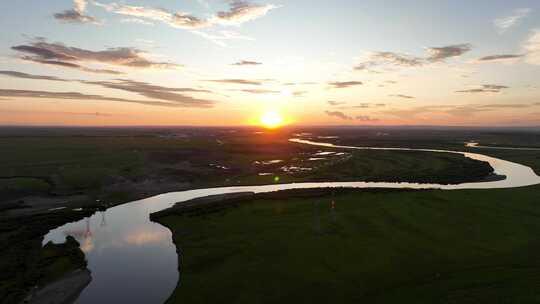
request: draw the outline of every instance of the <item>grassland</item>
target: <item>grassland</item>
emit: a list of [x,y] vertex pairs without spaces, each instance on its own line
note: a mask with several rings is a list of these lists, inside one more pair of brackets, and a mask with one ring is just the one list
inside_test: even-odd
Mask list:
[[[164,192],[212,186],[329,180],[360,180],[411,181],[446,183],[481,180],[492,171],[484,163],[468,160],[458,155],[452,155],[412,152],[358,151],[324,156],[324,160],[310,161],[321,148],[292,144],[286,141],[298,131],[263,132],[251,129],[63,129],[0,129],[0,279],[0,303],[18,303],[25,292],[37,284],[43,284],[82,265],[77,251],[71,247],[41,248],[42,236],[50,229],[85,216],[97,209]],[[186,284],[192,270],[197,279],[188,284],[204,283],[225,261],[228,267],[253,272],[261,261],[243,266],[240,259],[247,249],[237,249],[237,244],[253,243],[272,266],[272,260],[263,251],[275,254],[279,263],[292,263],[287,256],[277,254],[271,246],[265,246],[250,234],[219,235],[217,231],[197,230],[209,219],[216,215],[216,225],[228,225],[237,215],[233,212],[248,212],[241,208],[202,218],[192,218],[178,217],[166,219],[175,232],[175,240],[183,249],[184,233],[204,243],[214,244],[214,238],[223,238],[225,255],[221,257],[219,248],[212,247],[189,256],[195,268],[187,268]],[[322,135],[340,135],[338,142],[372,146],[392,146],[463,149],[463,141],[481,138],[480,143],[489,144],[487,137],[502,145],[524,142],[533,145],[539,143],[537,133],[497,134],[472,133],[408,132],[365,130],[315,130],[310,131]],[[392,192],[387,198],[385,193],[341,194],[345,206],[355,212],[373,212],[364,204],[365,210],[356,210],[357,194],[363,201],[371,199],[387,209],[411,201],[412,206],[430,208],[429,201],[434,200],[434,209],[444,206],[443,202],[462,207],[454,216],[467,212],[467,196],[445,198],[446,192],[424,193],[423,206],[418,206],[413,194],[407,192],[400,203],[400,196]],[[276,210],[291,206],[303,206],[304,212],[298,219],[307,225],[310,200],[281,198],[282,201],[260,202],[249,205],[261,208],[250,217],[271,215],[270,206]],[[487,154],[530,165],[540,173],[540,154],[529,151],[500,151],[481,151]],[[278,233],[288,234],[284,229],[295,228],[294,223],[280,223],[268,218],[259,223],[270,226],[254,226],[267,241],[274,241]],[[486,202],[489,198],[523,198],[529,202],[535,191],[528,191],[529,195],[507,192],[499,197],[497,193],[475,198],[475,203]],[[302,243],[308,252],[317,247],[308,236],[295,248],[287,234],[276,249],[291,245],[291,249],[299,250]],[[295,272],[302,269],[292,267],[290,274],[283,270],[282,276],[292,278],[286,283],[296,289],[291,279],[301,279]],[[178,291],[175,296],[197,302],[199,287],[194,285],[194,293],[190,296]],[[320,197],[317,204],[321,215],[328,211],[323,206],[328,197]],[[313,169],[308,171],[284,172],[283,167],[300,167]],[[290,219],[296,221],[295,215],[285,212],[282,220]],[[354,233],[350,221],[344,233]],[[342,220],[350,216],[336,209]],[[426,222],[422,229],[437,231],[435,226],[429,228]],[[395,214],[393,221],[408,221]],[[54,207],[68,207],[59,211],[48,211]],[[278,163],[260,164],[271,160],[282,160]],[[235,288],[226,282],[215,285]],[[295,253],[293,261],[300,260],[300,253]],[[536,212],[527,206],[523,213]],[[311,275],[309,271],[302,275],[307,280]],[[229,297],[234,293],[219,289]],[[391,220],[380,218],[382,225]],[[240,287],[250,282],[238,281]],[[270,288],[258,296],[268,295]],[[257,224],[248,218],[246,224]],[[226,278],[225,272],[215,278]],[[333,282],[335,291],[341,285]],[[336,149],[324,149],[324,151],[343,151]],[[82,206],[83,211],[71,210]],[[230,211],[234,218],[227,218]],[[246,297],[256,296],[247,292]],[[272,173],[263,176],[258,173]],[[335,269],[341,271],[343,265]]]
[[379,303],[537,303],[540,299],[540,262],[537,257],[540,252],[540,243],[536,237],[540,232],[540,186],[518,189],[461,191],[341,191],[316,197],[296,197],[292,192],[288,198],[260,199],[227,210],[200,216],[168,216],[158,220],[173,230],[175,243],[181,253],[181,282],[168,303],[356,303],[360,302]]
[[[456,183],[479,180],[490,174],[491,170],[485,163],[470,160],[458,155],[414,152],[370,151],[359,151],[342,155],[325,156],[322,160],[310,160],[320,148],[291,143],[287,141],[294,132],[287,130],[262,133],[251,129],[230,130],[226,129],[135,130],[115,129],[110,130],[92,129],[53,129],[41,131],[0,132],[0,157],[0,210],[6,207],[1,202],[21,200],[32,206],[32,197],[84,195],[88,204],[94,205],[97,199],[108,206],[165,192],[212,186],[329,180],[417,181],[441,183]],[[291,167],[308,169],[300,172],[285,172]],[[277,159],[279,163],[263,164]]]

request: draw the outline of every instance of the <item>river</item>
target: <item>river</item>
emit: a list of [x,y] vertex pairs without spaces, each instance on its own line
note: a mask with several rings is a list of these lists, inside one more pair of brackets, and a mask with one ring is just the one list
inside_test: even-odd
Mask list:
[[117,206],[74,223],[69,223],[52,230],[44,237],[43,244],[48,242],[63,243],[67,235],[71,235],[79,241],[88,261],[88,268],[92,274],[92,281],[81,293],[76,303],[163,303],[173,291],[180,277],[178,270],[178,258],[170,230],[158,224],[150,221],[149,217],[151,213],[171,207],[175,203],[210,195],[240,192],[252,192],[259,193],[290,189],[328,187],[384,188],[439,189],[449,190],[466,189],[489,189],[519,187],[540,184],[540,178],[530,167],[477,153],[428,149],[388,148],[342,146],[300,139],[290,139],[293,143],[345,149],[418,151],[461,154],[472,159],[489,162],[496,174],[506,176],[503,180],[448,185],[434,184],[374,182],[328,182],[281,184],[212,188],[167,193]]

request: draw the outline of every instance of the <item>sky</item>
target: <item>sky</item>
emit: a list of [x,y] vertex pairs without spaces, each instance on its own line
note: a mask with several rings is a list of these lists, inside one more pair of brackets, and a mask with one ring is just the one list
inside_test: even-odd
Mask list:
[[421,125],[476,126],[540,126],[540,1],[477,0],[471,1],[308,0],[117,0],[19,0],[0,2],[0,106],[0,125],[72,125],[95,126],[134,125],[198,125],[218,126],[257,125],[266,112],[277,112],[288,125]]

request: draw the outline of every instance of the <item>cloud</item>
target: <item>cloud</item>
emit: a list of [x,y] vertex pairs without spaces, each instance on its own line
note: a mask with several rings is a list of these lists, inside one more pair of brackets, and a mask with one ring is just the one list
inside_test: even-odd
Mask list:
[[517,109],[528,108],[534,105],[530,104],[484,104],[486,105],[478,104],[474,104],[470,105],[465,105],[450,107],[445,111],[448,114],[460,117],[468,116],[472,116],[478,113],[492,111],[498,109]]
[[2,110],[2,113],[26,114],[46,114],[44,115],[50,114],[78,116],[87,116],[108,117],[115,116],[117,115],[107,113],[95,112],[78,112],[56,111],[36,111],[32,110],[28,111],[14,110]]
[[315,82],[283,82],[285,83],[281,83],[281,85],[288,86],[305,85],[314,85],[318,83]]
[[374,103],[376,104],[370,103],[361,103],[361,104],[349,106],[339,106],[338,108],[343,110],[348,109],[361,109],[372,108],[385,107],[386,105],[387,104],[379,103]]
[[247,40],[251,41],[254,40],[253,38],[246,36],[240,34],[232,31],[220,31],[212,33],[210,33],[202,31],[191,31],[192,33],[202,37],[205,39],[210,41],[222,47],[226,47],[227,45],[225,41],[234,40]]
[[384,114],[392,115],[404,119],[411,119],[421,114],[434,113],[442,113],[458,117],[471,117],[478,113],[493,111],[499,109],[517,109],[533,107],[534,103],[530,104],[483,104],[449,105],[434,105],[403,109],[395,109],[384,111]]
[[489,111],[491,110],[487,108],[482,108],[469,105],[465,105],[461,106],[451,107],[446,110],[442,111],[443,112],[450,115],[458,117],[470,117],[480,112],[484,112]]
[[237,79],[219,79],[215,80],[206,80],[204,81],[211,82],[221,83],[234,84],[253,85],[262,85],[264,82],[264,80],[255,80]]
[[265,15],[271,10],[278,8],[279,6],[274,5],[270,4],[259,4],[251,3],[248,1],[237,0],[229,1],[229,6],[230,6],[228,11],[220,11],[215,14],[210,20],[211,24],[232,25],[239,25],[246,22],[256,19]]
[[132,103],[145,105],[169,107],[185,107],[208,108],[212,107],[214,103],[205,102],[199,103],[195,102],[189,103],[177,103],[165,102],[150,100],[140,100],[110,97],[99,95],[90,95],[77,92],[55,92],[45,91],[23,90],[0,89],[0,97],[17,98],[55,99],[76,100],[110,101]]
[[369,71],[370,69],[375,67],[388,65],[393,66],[402,66],[409,67],[420,66],[424,64],[423,59],[418,57],[411,56],[406,54],[391,52],[374,52],[368,53],[368,58],[365,62],[360,63],[354,67],[354,70],[365,70]]
[[120,22],[125,23],[134,23],[143,25],[154,26],[154,23],[143,19],[137,18],[131,17],[133,18],[124,18],[120,20]]
[[165,9],[149,7],[127,5],[114,2],[106,4],[98,2],[94,2],[97,6],[101,7],[110,12],[117,14],[153,21],[162,22],[172,27],[191,30],[206,28],[216,25],[238,25],[256,19],[265,15],[272,9],[278,8],[278,6],[269,4],[262,5],[253,3],[246,1],[229,1],[229,10],[219,12],[207,19],[197,17],[185,12],[178,11],[172,12]]
[[101,7],[110,12],[121,15],[133,17],[135,18],[161,22],[165,23],[173,27],[185,29],[196,29],[208,27],[211,24],[207,21],[183,12],[171,12],[164,9],[139,6],[134,6],[116,3],[115,2],[107,4],[97,2],[93,2],[98,6]]
[[382,67],[391,67],[395,66],[400,67],[420,67],[430,63],[441,62],[448,58],[457,57],[471,50],[472,46],[469,44],[458,44],[454,45],[451,45],[439,47],[431,47],[427,48],[428,56],[424,57],[419,57],[406,54],[386,51],[378,52],[369,52],[367,55],[367,59],[354,66],[354,70],[360,71],[379,72],[372,69]]
[[82,83],[96,85],[111,89],[115,89],[138,94],[147,98],[163,100],[179,106],[188,107],[200,107],[204,108],[213,106],[214,101],[194,98],[181,93],[212,93],[212,91],[202,89],[184,88],[174,88],[155,85],[144,82],[136,81],[125,79],[118,79],[114,82],[108,81],[81,81]]
[[114,66],[145,69],[149,69],[154,68],[161,69],[178,67],[179,65],[163,62],[155,62],[147,59],[143,56],[145,52],[135,48],[125,47],[111,48],[101,51],[95,51],[72,47],[67,46],[59,43],[49,43],[41,39],[39,39],[29,44],[14,46],[10,48],[22,54],[18,57],[23,60],[44,64],[78,69],[89,72],[115,74],[121,74],[121,72],[104,69],[93,69],[82,66],[81,63],[103,63]]
[[373,54],[372,58],[376,61],[379,60],[383,62],[388,63],[399,66],[418,66],[423,64],[422,59],[417,57],[391,52],[378,52]]
[[[27,79],[45,80],[67,82],[78,82],[89,85],[95,85],[110,89],[115,89],[137,94],[152,99],[156,99],[166,101],[172,104],[166,106],[175,106],[194,107],[211,107],[215,102],[210,100],[198,99],[186,95],[183,93],[202,93],[213,94],[214,92],[205,89],[185,88],[178,88],[166,87],[143,82],[126,79],[117,79],[114,81],[96,81],[74,80],[64,79],[52,76],[46,76],[29,74],[13,71],[0,71],[0,75],[18,78]],[[57,97],[56,93],[47,94],[55,98],[62,98],[62,96],[68,96],[72,97],[77,96],[64,94]],[[95,95],[85,95],[88,96],[97,96]],[[77,93],[68,93],[71,94],[79,94]],[[140,103],[144,101],[136,101]]]
[[343,112],[339,111],[325,111],[325,112],[328,116],[340,118],[340,119],[352,121],[353,120],[358,120],[364,122],[372,122],[379,121],[379,120],[366,115],[360,115],[353,117],[348,115]]
[[242,60],[232,64],[230,65],[241,66],[249,66],[258,65],[262,65],[262,63],[254,61]]
[[44,80],[57,81],[66,82],[70,80],[63,79],[53,76],[36,75],[24,73],[23,72],[11,71],[3,70],[5,71],[0,71],[0,75],[2,75],[17,78],[27,79],[40,80]]
[[340,111],[325,111],[325,112],[328,116],[335,117],[345,120],[353,120],[353,118]]
[[294,97],[302,97],[309,92],[307,91],[293,91],[292,94]]
[[37,63],[67,68],[78,69],[87,72],[93,73],[104,74],[119,75],[124,74],[123,72],[107,69],[97,69],[89,68],[82,66],[78,64],[66,62],[55,60],[41,60],[34,57],[28,56],[21,56],[20,59]]
[[393,95],[388,95],[392,97],[397,97],[407,99],[413,99],[416,97],[402,94],[395,94]]
[[87,6],[87,0],[74,0],[74,8],[72,9],[66,10],[60,13],[54,14],[54,18],[62,22],[71,23],[90,23],[99,24],[96,18],[88,15],[85,15],[85,11]]
[[485,108],[523,108],[527,108],[532,106],[535,104],[489,104],[485,105],[482,105],[478,107]]
[[515,9],[512,13],[511,15],[495,19],[494,22],[495,27],[497,28],[498,32],[502,34],[511,28],[519,24],[521,20],[529,15],[529,14],[532,10],[529,8],[521,8],[519,9]]
[[540,65],[540,29],[535,29],[529,37],[524,46],[524,50],[525,49],[527,53],[526,54],[525,61],[528,63],[536,65]]
[[406,119],[410,119],[415,117],[420,114],[443,110],[450,108],[451,108],[451,106],[443,105],[439,105],[435,106],[432,105],[428,106],[423,106],[410,108],[400,109],[390,109],[383,112],[384,114],[391,115],[401,118]]
[[258,89],[243,89],[238,91],[254,94],[275,94],[280,93],[282,92],[274,90]]
[[461,56],[463,54],[471,50],[473,45],[469,44],[455,44],[457,45],[452,45],[440,47],[431,47],[427,49],[429,55],[427,58],[428,61],[433,62],[437,62],[442,61],[448,58]]
[[346,81],[342,82],[329,82],[328,84],[334,88],[339,88],[337,89],[352,87],[350,86],[355,86],[362,85],[363,83],[359,81]]
[[483,85],[480,86],[482,87],[463,90],[456,91],[456,92],[461,93],[499,93],[501,90],[510,88],[507,86],[501,85],[485,84]]
[[355,119],[363,122],[375,122],[379,121],[379,119],[373,118],[369,117],[371,116],[363,115],[358,115],[360,116],[356,116]]
[[485,56],[478,59],[478,62],[503,62],[512,61],[523,57],[525,55],[517,54],[497,54],[499,55],[495,55]]
[[330,100],[326,102],[328,103],[328,104],[332,106],[337,106],[345,104],[345,102],[336,101],[332,100]]

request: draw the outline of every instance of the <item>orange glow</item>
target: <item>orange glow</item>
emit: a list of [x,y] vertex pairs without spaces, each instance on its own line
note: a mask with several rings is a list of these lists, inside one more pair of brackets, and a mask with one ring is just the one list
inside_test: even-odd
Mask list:
[[267,111],[261,116],[260,120],[260,124],[265,127],[271,129],[280,127],[283,123],[283,121],[282,117],[279,112],[275,111]]

